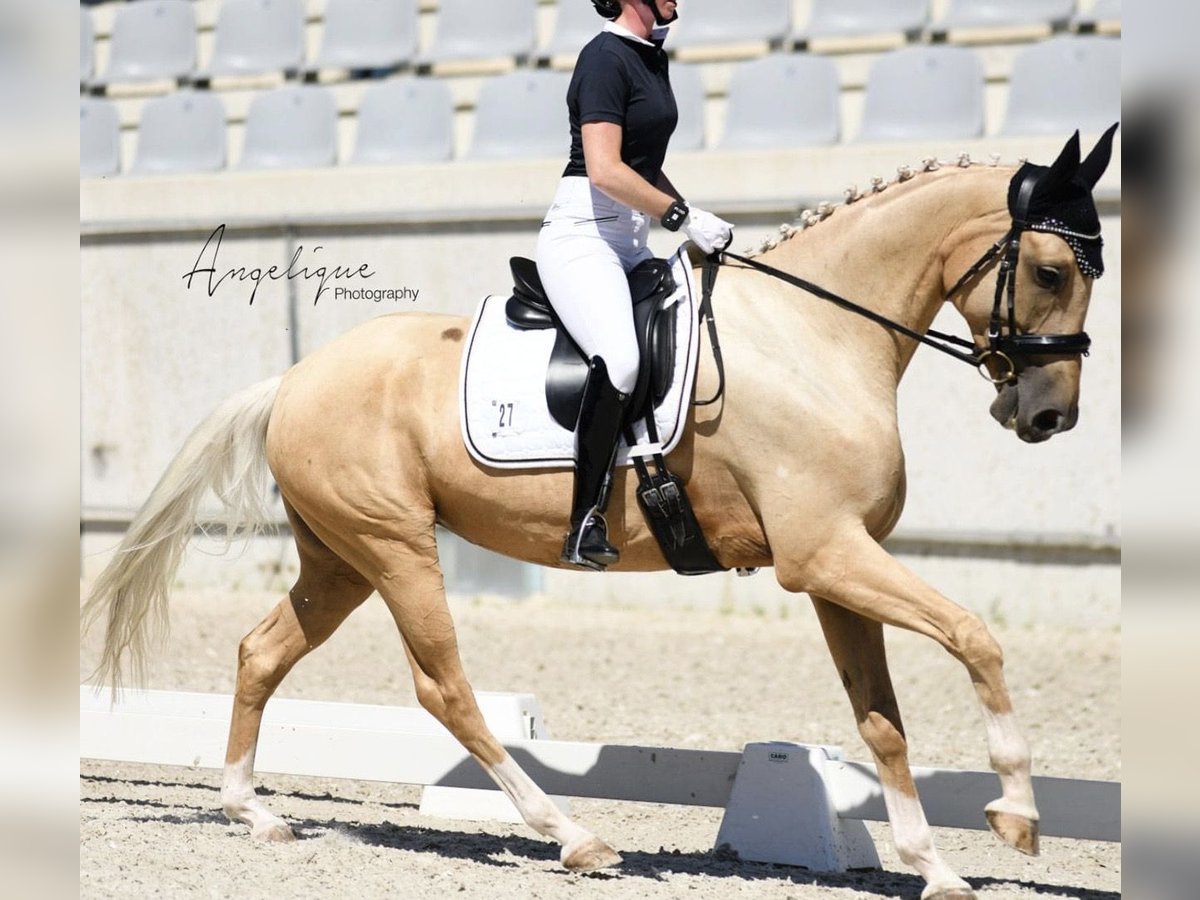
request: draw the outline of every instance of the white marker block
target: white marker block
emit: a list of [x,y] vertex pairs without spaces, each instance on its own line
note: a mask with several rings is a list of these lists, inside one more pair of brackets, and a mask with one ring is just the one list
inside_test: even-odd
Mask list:
[[[524,822],[519,811],[502,791],[496,790],[446,787],[431,785],[423,789],[419,810],[421,814],[452,820]],[[476,698],[488,726],[501,743],[545,739],[549,737],[537,699],[533,694],[476,692]],[[569,815],[569,801],[563,797],[551,796],[552,800],[564,814]]]
[[746,744],[716,842],[717,849],[726,846],[744,860],[800,866],[816,871],[843,872],[852,869],[878,869],[881,865],[873,842],[862,821],[839,818],[829,791],[829,765],[843,756],[839,748],[779,742]]

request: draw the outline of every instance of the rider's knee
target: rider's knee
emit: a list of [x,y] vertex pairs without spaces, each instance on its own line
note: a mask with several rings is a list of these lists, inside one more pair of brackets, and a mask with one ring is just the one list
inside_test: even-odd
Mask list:
[[609,379],[614,388],[623,393],[628,394],[632,393],[636,385],[639,366],[639,355],[636,347],[630,348],[614,348],[603,356],[608,372]]

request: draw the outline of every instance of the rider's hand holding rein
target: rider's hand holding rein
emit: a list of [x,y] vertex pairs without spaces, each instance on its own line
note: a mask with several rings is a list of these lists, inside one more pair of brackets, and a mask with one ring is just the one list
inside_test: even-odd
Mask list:
[[689,211],[688,215],[683,224],[684,233],[706,255],[727,249],[732,240],[732,224],[704,210],[693,207]]
[[[726,249],[732,240],[732,224],[707,211],[686,205],[665,174],[661,172],[657,185],[652,185],[622,160],[621,151],[624,134],[622,125],[608,122],[588,122],[581,126],[583,150],[589,180],[598,190],[633,209],[641,210],[651,215],[671,230],[682,229],[688,238],[705,254]],[[680,218],[674,222],[668,215],[674,212]]]

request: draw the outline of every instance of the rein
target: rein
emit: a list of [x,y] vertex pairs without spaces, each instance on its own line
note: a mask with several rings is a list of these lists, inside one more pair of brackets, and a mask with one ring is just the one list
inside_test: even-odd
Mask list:
[[[984,378],[997,385],[1015,381],[1017,373],[1015,358],[1030,355],[1088,355],[1091,341],[1087,333],[1041,335],[1020,333],[1015,321],[1016,273],[1021,233],[1031,227],[1026,216],[1039,178],[1035,173],[1027,173],[1019,187],[1010,230],[968,268],[942,299],[946,302],[999,259],[1001,263],[987,335],[988,346],[982,350],[971,341],[930,329],[923,333],[919,332],[805,279],[747,257],[726,250],[707,255],[703,264],[701,317],[706,318],[719,380],[717,393],[709,400],[693,402],[698,406],[714,403],[724,393],[725,375],[712,309],[711,296],[719,267],[730,259],[791,285],[977,368]],[[983,367],[993,358],[1001,363],[1000,375],[993,375]],[[1002,315],[1002,307],[1006,307],[1007,316]]]
[[[931,330],[923,334],[809,281],[735,253],[725,252],[724,256],[799,288],[883,326],[912,338],[964,362],[977,366],[981,361],[981,356],[987,351],[979,351],[973,343],[958,337]],[[977,272],[968,272],[960,283],[964,283],[984,268],[1003,249],[1004,241],[995,244],[973,269]],[[715,268],[719,263],[706,260],[706,266],[711,264]]]

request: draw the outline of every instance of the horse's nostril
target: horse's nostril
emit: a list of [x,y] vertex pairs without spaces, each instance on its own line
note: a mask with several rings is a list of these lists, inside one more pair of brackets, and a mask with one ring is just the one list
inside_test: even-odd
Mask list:
[[1038,431],[1044,433],[1054,433],[1060,429],[1063,419],[1062,414],[1056,410],[1044,410],[1036,415],[1032,421],[1033,427]]

